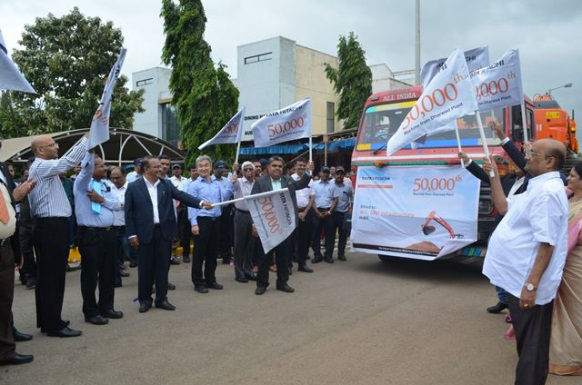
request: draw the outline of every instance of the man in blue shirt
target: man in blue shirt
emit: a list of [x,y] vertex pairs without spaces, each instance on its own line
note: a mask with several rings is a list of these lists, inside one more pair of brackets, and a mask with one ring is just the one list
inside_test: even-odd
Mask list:
[[[334,181],[332,185],[333,196],[337,201],[335,208],[331,215],[331,231],[326,232],[326,252],[325,259],[329,259],[333,260],[333,246],[335,243],[335,232],[339,231],[338,258],[341,261],[346,261],[345,250],[349,230],[348,219],[350,219],[352,210],[353,192],[352,184],[348,181],[344,181],[345,170],[342,166],[338,166],[335,172]],[[332,245],[330,250],[327,249],[328,244]]]
[[334,260],[330,257],[333,251],[333,240],[327,234],[331,233],[333,224],[331,214],[334,210],[338,200],[333,196],[333,183],[330,179],[330,169],[325,165],[321,170],[321,178],[319,182],[314,184],[312,190],[312,195],[314,195],[314,211],[315,215],[313,221],[314,225],[313,234],[312,247],[314,251],[314,257],[311,263],[319,263],[324,259],[321,253],[321,239],[320,235],[323,228],[326,235],[325,242],[325,261],[332,264]]
[[[192,279],[195,291],[202,293],[208,293],[208,289],[222,290],[223,286],[215,281],[218,235],[221,230],[220,225],[221,207],[217,206],[207,210],[202,210],[198,208],[189,207],[188,216],[191,223],[191,230],[195,240],[195,249],[192,264]],[[200,176],[197,180],[189,184],[187,193],[202,200],[212,202],[220,202],[229,200],[232,195],[232,185],[227,179],[224,185],[219,181],[211,178],[212,166],[211,158],[205,154],[196,159],[197,170]]]
[[[232,249],[234,245],[234,224],[232,215],[233,205],[229,204],[221,207],[220,228],[218,239],[218,243],[217,256],[222,258],[224,264],[230,264],[232,260]],[[212,179],[220,183],[224,190],[230,182],[230,173],[227,164],[222,160],[218,160],[214,165]]]
[[[81,288],[83,300],[83,311],[86,322],[98,325],[108,324],[108,318],[117,319],[123,316],[122,312],[114,310],[114,284],[117,258],[116,233],[113,228],[114,220],[113,211],[120,209],[121,204],[109,185],[105,180],[106,172],[102,159],[91,153],[87,153],[81,164],[82,168],[74,183],[75,213],[77,221],[79,234],[79,250],[81,254]],[[98,304],[94,295],[99,283],[99,299]]]

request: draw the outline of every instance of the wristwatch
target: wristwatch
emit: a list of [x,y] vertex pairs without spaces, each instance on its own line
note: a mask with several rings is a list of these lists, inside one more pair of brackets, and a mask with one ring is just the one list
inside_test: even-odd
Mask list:
[[527,291],[532,292],[536,290],[536,287],[531,283],[527,282],[524,286],[525,287]]

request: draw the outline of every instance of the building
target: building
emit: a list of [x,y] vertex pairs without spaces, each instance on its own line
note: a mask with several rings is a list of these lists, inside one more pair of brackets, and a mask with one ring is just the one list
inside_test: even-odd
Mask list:
[[[336,115],[339,98],[325,74],[325,63],[337,68],[338,64],[337,57],[298,44],[290,39],[280,36],[243,45],[237,47],[237,78],[233,80],[240,92],[238,105],[246,107],[243,141],[252,141],[251,125],[263,115],[291,104],[309,96],[312,100],[312,133],[314,137],[342,132],[344,128]],[[168,89],[171,69],[156,67],[132,73],[132,82],[134,89],[144,89],[144,112],[136,114],[134,126],[135,130],[159,137],[177,146],[179,139],[179,130],[174,109],[171,105],[171,94]],[[410,85],[403,80],[396,80],[398,73],[393,72],[386,64],[378,64],[370,67],[373,75],[373,91],[405,87]]]

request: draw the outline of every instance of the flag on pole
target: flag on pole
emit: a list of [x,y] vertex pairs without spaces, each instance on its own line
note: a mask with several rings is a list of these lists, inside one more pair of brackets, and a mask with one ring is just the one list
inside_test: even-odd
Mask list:
[[246,196],[245,199],[265,253],[270,251],[291,235],[296,227],[296,218],[294,206],[288,189],[285,188],[280,190],[267,193]]
[[255,122],[251,127],[253,134],[255,147],[267,147],[276,144],[288,141],[311,137],[311,115],[312,107],[310,98],[306,98],[293,104],[267,114]]
[[442,130],[444,126],[455,130],[454,120],[468,114],[473,114],[477,109],[477,104],[465,57],[460,50],[456,49],[446,60],[437,74],[427,86],[413,108],[409,111],[396,132],[387,142],[387,155],[390,155],[419,138],[432,135],[435,130]]
[[243,130],[243,126],[245,111],[245,107],[242,107],[226,124],[213,138],[200,145],[197,150],[201,150],[207,146],[212,145],[219,144],[240,143]]
[[496,62],[491,65],[477,70],[470,73],[471,78],[478,103],[479,111],[485,111],[507,106],[518,105],[523,102],[523,93],[519,54],[518,49],[510,49]]
[[[465,58],[470,72],[474,71],[481,68],[489,66],[489,55],[488,46],[471,49],[464,52]],[[441,66],[446,60],[446,58],[442,58],[429,61],[422,67],[420,75],[421,79],[421,84],[426,88],[434,76],[438,73]]]
[[111,107],[112,95],[116,82],[119,77],[126,53],[126,49],[122,48],[119,56],[115,64],[111,69],[106,81],[103,93],[98,108],[94,114],[90,129],[89,143],[88,148],[90,149],[109,140],[109,124]]
[[8,51],[1,31],[0,29],[0,89],[20,91],[28,93],[36,93],[36,92],[8,55]]

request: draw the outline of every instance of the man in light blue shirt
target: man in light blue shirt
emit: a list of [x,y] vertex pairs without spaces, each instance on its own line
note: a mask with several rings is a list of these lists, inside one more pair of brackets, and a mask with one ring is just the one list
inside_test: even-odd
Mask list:
[[[220,230],[218,240],[218,247],[217,252],[218,258],[222,258],[223,264],[231,265],[233,259],[234,235],[233,231],[234,227],[233,214],[233,205],[229,204],[221,207]],[[229,184],[231,185],[230,179],[232,175],[229,171],[227,164],[222,160],[218,160],[214,165],[214,174],[212,175],[212,179],[220,183],[223,191],[227,194],[226,190]]]
[[[81,164],[82,169],[74,183],[75,211],[79,232],[79,250],[81,254],[81,288],[83,300],[83,311],[86,322],[98,325],[108,324],[108,318],[122,318],[123,313],[114,309],[114,284],[117,258],[116,235],[113,227],[114,221],[114,210],[120,209],[121,205],[116,195],[111,191],[111,187],[105,179],[106,171],[102,159],[91,153],[87,153]],[[99,299],[98,304],[94,295],[99,283]]]
[[[338,260],[342,261],[346,261],[345,253],[345,249],[349,232],[349,224],[348,220],[351,218],[353,195],[353,190],[351,182],[344,180],[345,170],[342,166],[338,166],[335,173],[334,180],[332,184],[333,197],[337,200],[337,205],[331,215],[331,231],[326,234],[326,245],[331,244],[332,248],[328,253],[327,247],[325,258],[333,260],[333,245],[335,244],[335,232],[339,231],[338,254]],[[327,239],[329,236],[331,239]]]
[[333,263],[333,259],[329,257],[333,251],[333,243],[329,244],[330,238],[326,235],[331,233],[333,225],[331,215],[337,203],[337,199],[334,195],[333,190],[333,183],[330,179],[330,169],[325,165],[321,170],[321,178],[319,182],[313,184],[312,191],[314,198],[314,225],[312,242],[312,246],[314,253],[314,257],[311,263],[319,263],[324,259],[321,253],[321,231],[323,227],[326,236],[325,253],[325,261],[329,263]]
[[[216,206],[210,209],[205,210],[189,207],[188,212],[192,233],[195,239],[195,250],[192,265],[192,280],[196,291],[200,293],[208,293],[208,289],[222,290],[223,286],[217,282],[215,277],[218,240],[220,226],[221,206]],[[223,187],[219,181],[212,179],[211,175],[212,167],[211,158],[202,154],[195,162],[200,176],[197,180],[189,184],[187,193],[202,200],[212,202],[220,202],[229,200],[232,195],[232,185],[227,179],[227,184]]]

